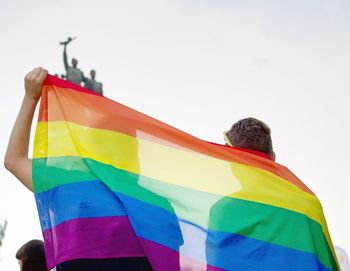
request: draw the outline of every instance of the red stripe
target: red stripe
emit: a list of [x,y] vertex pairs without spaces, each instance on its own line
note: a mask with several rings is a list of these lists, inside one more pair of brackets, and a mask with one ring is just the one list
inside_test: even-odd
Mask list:
[[[101,96],[90,95],[81,91],[81,87],[62,80],[58,78],[54,78],[53,87],[48,84],[53,77],[49,76],[47,80],[43,93],[41,108],[39,115],[39,121],[68,121],[93,128],[102,129],[120,132],[135,137],[138,131],[145,132],[140,137],[157,143],[174,146],[197,152],[220,159],[231,161],[263,169],[272,173],[297,186],[304,191],[313,195],[313,192],[285,167],[264,158],[220,145],[214,145],[194,137],[186,133],[157,120],[118,103]],[[50,98],[50,111],[47,113],[47,103]],[[63,86],[72,88],[60,88]],[[64,107],[64,113],[61,111]],[[61,87],[57,86],[61,83]]]
[[264,158],[270,160],[272,160],[271,157],[264,153],[258,151],[242,148],[234,147],[226,145],[224,145],[212,142],[208,142],[208,143],[218,146],[228,148],[232,148],[236,150],[238,150],[244,152],[250,153]]
[[45,86],[51,86],[53,85],[60,88],[66,88],[73,89],[73,90],[89,94],[93,95],[102,96],[101,94],[95,93],[95,92],[82,87],[66,80],[61,79],[57,77],[51,75],[47,75],[47,76],[43,84]]

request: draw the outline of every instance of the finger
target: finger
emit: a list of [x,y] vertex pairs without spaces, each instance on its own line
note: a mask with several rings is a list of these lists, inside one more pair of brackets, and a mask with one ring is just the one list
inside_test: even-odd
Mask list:
[[38,83],[42,82],[41,81],[40,75],[43,69],[40,67],[38,67],[34,69],[31,79],[32,80]]
[[48,73],[49,72],[45,69],[41,68],[40,71],[39,75],[38,76],[38,81],[43,82],[46,77]]
[[40,67],[36,67],[36,69],[35,67],[33,72],[36,76],[40,71]]
[[40,68],[36,67],[38,68],[34,68],[28,75],[27,79],[30,80],[36,80],[36,79],[40,73]]
[[42,68],[41,67],[37,67],[36,69],[35,67],[34,75],[35,77],[39,77],[42,70]]
[[32,69],[30,72],[28,72],[25,77],[27,79],[31,79],[35,73],[37,68]]

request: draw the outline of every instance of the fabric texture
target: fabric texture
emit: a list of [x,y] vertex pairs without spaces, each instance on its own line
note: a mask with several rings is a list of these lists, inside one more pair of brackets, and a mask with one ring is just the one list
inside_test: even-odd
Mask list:
[[64,262],[77,259],[98,259],[132,257],[147,257],[154,270],[339,270],[320,202],[310,189],[285,167],[262,157],[249,153],[204,141],[132,109],[63,80],[48,75],[44,84],[34,146],[33,163],[34,190],[44,237],[49,268]]

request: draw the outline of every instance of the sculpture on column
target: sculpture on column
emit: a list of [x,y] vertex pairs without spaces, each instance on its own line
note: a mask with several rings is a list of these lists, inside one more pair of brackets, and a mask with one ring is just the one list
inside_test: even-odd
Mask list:
[[84,85],[84,87],[95,92],[96,93],[103,95],[102,83],[95,80],[96,72],[95,70],[91,70],[90,73],[91,78],[85,78]]
[[101,82],[96,81],[95,76],[96,78],[96,71],[91,69],[90,74],[91,78],[85,77],[83,72],[78,68],[77,67],[78,61],[74,58],[72,58],[72,65],[71,67],[68,63],[67,50],[67,45],[75,39],[77,38],[75,37],[73,38],[69,37],[66,41],[62,42],[59,44],[64,46],[63,56],[64,66],[66,71],[66,75],[61,75],[61,78],[69,81],[78,85],[82,85],[86,88],[93,91],[98,94],[103,95],[103,86]]
[[82,85],[80,84],[85,81],[85,78],[83,72],[78,68],[77,67],[78,62],[76,58],[72,58],[72,66],[68,65],[67,49],[66,50],[67,45],[75,39],[77,38],[73,37],[75,38],[68,37],[67,41],[61,42],[59,43],[64,46],[63,57],[64,64],[66,72],[66,75],[63,77],[67,80],[78,85]]

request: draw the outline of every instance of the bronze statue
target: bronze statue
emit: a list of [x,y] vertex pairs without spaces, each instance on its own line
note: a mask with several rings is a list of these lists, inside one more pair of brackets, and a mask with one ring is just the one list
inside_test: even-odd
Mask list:
[[84,85],[84,87],[97,93],[103,95],[102,83],[95,80],[96,72],[95,70],[91,70],[90,73],[91,78],[85,78]]
[[85,81],[85,78],[83,72],[79,69],[77,67],[78,61],[74,58],[72,58],[72,66],[69,66],[67,56],[66,48],[69,43],[75,39],[76,39],[76,37],[72,38],[70,37],[66,40],[68,41],[60,42],[60,44],[64,46],[63,57],[64,64],[66,72],[65,79],[69,81],[78,85],[82,85],[80,84]]

